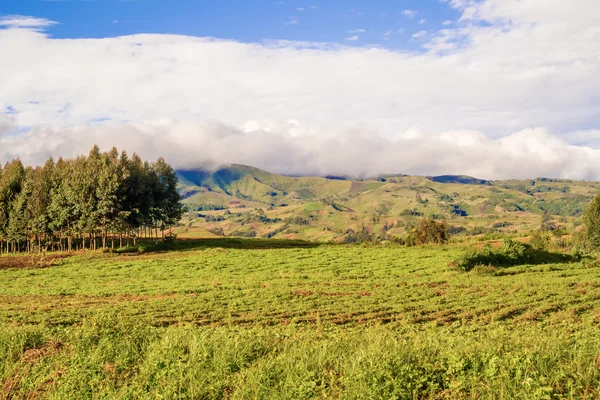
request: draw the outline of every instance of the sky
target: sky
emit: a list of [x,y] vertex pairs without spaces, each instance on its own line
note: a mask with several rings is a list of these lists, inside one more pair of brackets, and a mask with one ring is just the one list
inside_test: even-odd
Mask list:
[[1,0],[0,13],[0,163],[18,157],[28,164],[39,164],[49,157],[69,157],[84,153],[95,143],[106,149],[115,146],[151,159],[162,155],[176,167],[216,166],[240,162],[279,173],[299,175],[343,175],[361,177],[392,173],[429,175],[462,174],[491,179],[547,177],[600,180],[600,1],[594,0],[282,0],[264,1],[220,0]]

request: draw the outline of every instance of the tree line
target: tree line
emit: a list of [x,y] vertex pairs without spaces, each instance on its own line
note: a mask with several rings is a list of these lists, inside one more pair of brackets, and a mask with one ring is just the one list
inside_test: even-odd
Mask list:
[[41,167],[24,166],[20,159],[15,159],[0,167],[0,254],[14,252],[67,251],[81,249],[96,249],[134,244],[141,239],[157,239],[164,236],[164,232],[180,220],[183,210],[180,196],[177,190],[177,178],[172,167],[161,158],[154,162],[143,161],[136,153],[129,157],[126,152],[120,152],[115,148],[108,152],[103,152],[95,145],[88,156],[81,156],[71,159],[50,159]]

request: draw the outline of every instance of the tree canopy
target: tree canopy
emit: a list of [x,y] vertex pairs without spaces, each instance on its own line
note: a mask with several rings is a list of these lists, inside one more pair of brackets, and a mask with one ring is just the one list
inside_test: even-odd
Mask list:
[[596,250],[600,249],[600,194],[593,199],[587,207],[584,213],[584,221],[587,243],[592,249]]
[[412,233],[412,240],[416,245],[420,245],[432,243],[437,244],[442,244],[447,242],[449,237],[449,228],[446,222],[437,222],[431,219],[425,218],[420,221],[420,222],[416,229]]
[[161,158],[154,162],[143,161],[136,153],[131,157],[115,148],[108,152],[101,152],[97,145],[87,155],[69,159],[48,160],[43,166],[26,166],[17,158],[0,167],[0,252],[42,250],[70,250],[74,248],[88,248],[106,247],[109,239],[112,247],[116,238],[121,243],[143,237],[158,237],[158,233],[175,224],[181,217],[183,210],[177,190],[177,179],[172,167]]

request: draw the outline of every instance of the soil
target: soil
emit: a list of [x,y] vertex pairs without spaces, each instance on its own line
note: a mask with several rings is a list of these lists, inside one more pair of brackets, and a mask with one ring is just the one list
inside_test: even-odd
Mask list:
[[46,268],[50,267],[59,260],[69,257],[71,254],[53,254],[51,255],[36,255],[0,256],[0,270],[9,269],[25,269]]

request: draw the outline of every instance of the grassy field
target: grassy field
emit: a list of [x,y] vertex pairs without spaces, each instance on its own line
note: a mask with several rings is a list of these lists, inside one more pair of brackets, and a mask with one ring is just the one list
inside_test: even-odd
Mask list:
[[564,399],[600,399],[600,266],[590,259],[570,263],[502,268],[478,268],[465,274],[447,266],[465,251],[459,247],[358,247],[277,241],[210,240],[175,251],[145,254],[86,253],[45,263],[22,263],[0,270],[0,398],[185,398],[208,399],[300,398],[413,399],[420,398]]

